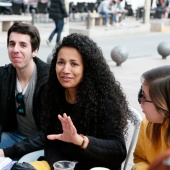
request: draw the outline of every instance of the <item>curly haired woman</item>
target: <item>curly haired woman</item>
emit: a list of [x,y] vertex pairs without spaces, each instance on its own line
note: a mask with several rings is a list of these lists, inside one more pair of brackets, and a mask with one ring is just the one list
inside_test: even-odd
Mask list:
[[49,79],[45,90],[44,109],[42,120],[42,125],[47,135],[47,140],[45,146],[45,157],[51,168],[56,161],[65,160],[76,161],[75,170],[88,170],[91,168],[99,166],[108,168],[113,170],[120,170],[122,162],[125,160],[127,151],[126,150],[125,139],[127,132],[127,120],[129,116],[128,104],[119,82],[115,80],[115,78],[104,58],[101,49],[89,37],[79,34],[74,33],[64,38],[61,44],[55,50],[51,64]]

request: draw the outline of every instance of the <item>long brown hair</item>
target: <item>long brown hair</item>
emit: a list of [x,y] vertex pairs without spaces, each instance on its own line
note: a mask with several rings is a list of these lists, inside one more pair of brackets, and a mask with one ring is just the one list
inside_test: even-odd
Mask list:
[[167,127],[164,136],[164,140],[167,146],[170,146],[170,65],[165,65],[167,66],[163,66],[152,69],[142,74],[142,81],[149,86],[149,94],[152,101],[157,111],[160,115],[164,116],[164,120],[163,123],[159,124],[160,123],[155,123],[149,122],[149,123],[146,130],[148,138],[151,140],[155,148],[156,148],[157,145],[159,141],[161,134],[161,129],[163,125],[167,124]]

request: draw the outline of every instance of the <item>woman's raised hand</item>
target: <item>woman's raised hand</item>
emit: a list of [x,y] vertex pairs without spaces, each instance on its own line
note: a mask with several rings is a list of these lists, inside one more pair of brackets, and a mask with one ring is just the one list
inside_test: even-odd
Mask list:
[[66,113],[64,113],[63,116],[59,115],[58,114],[58,119],[59,119],[62,125],[63,133],[61,134],[55,134],[49,135],[46,137],[50,140],[60,140],[66,142],[72,143],[76,145],[81,146],[83,140],[83,136],[82,138],[78,133],[77,135],[77,130],[74,125],[69,115],[68,117]]

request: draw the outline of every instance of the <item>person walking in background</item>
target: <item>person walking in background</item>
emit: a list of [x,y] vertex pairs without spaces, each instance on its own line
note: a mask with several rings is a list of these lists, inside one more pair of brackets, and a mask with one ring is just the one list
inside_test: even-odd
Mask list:
[[[122,162],[125,160],[127,152],[126,148],[125,139],[127,137],[128,119],[130,115],[126,99],[119,82],[115,78],[105,60],[101,49],[89,37],[76,33],[74,33],[64,38],[61,44],[56,49],[51,63],[50,74],[44,94],[44,108],[41,122],[48,139],[47,140],[45,146],[45,158],[48,162],[52,170],[53,168],[53,163],[60,160],[68,160],[77,162],[74,170],[88,170],[94,167],[106,167],[112,170],[120,170]],[[36,162],[31,164],[35,166]]]
[[147,170],[154,159],[160,154],[166,151],[170,146],[170,65],[166,65],[152,69],[143,73],[141,78],[142,86],[139,95],[138,99],[145,114],[145,117],[141,123],[140,130],[138,137],[138,139],[134,153],[134,161],[135,165],[133,166],[132,170]]
[[41,98],[43,90],[44,85],[47,81],[49,70],[49,65],[45,63],[38,58],[36,56],[38,52],[40,44],[40,37],[38,29],[34,26],[30,24],[22,23],[15,23],[8,29],[7,43],[8,53],[11,63],[5,66],[0,66],[0,127],[1,131],[0,152],[0,157],[4,157],[17,158],[17,159],[30,152],[39,150],[44,148],[44,136],[41,130],[40,126],[41,102]]
[[61,34],[63,30],[64,24],[64,18],[67,18],[68,17],[68,13],[66,9],[65,2],[64,0],[51,0],[51,2],[49,10],[49,18],[53,19],[53,20],[55,24],[55,28],[50,35],[47,41],[47,43],[49,46],[55,34],[57,34],[56,43],[57,46],[60,42],[61,38]]
[[104,16],[105,23],[108,28],[110,26],[109,19],[109,15],[111,15],[111,19],[112,23],[113,26],[116,21],[116,14],[112,7],[113,6],[114,6],[116,2],[113,0],[106,0],[104,1],[103,1],[99,4],[98,9],[98,13],[99,13]]

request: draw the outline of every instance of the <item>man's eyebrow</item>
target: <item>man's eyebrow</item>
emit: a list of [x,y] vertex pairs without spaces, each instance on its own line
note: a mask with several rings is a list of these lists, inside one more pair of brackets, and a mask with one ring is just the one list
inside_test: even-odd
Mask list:
[[[27,42],[21,41],[21,42],[18,43],[22,44],[29,44]],[[15,41],[14,40],[10,40],[9,43],[15,43]]]
[[19,42],[23,44],[29,44],[26,42]]
[[9,43],[11,42],[15,42],[16,41],[10,40]]

